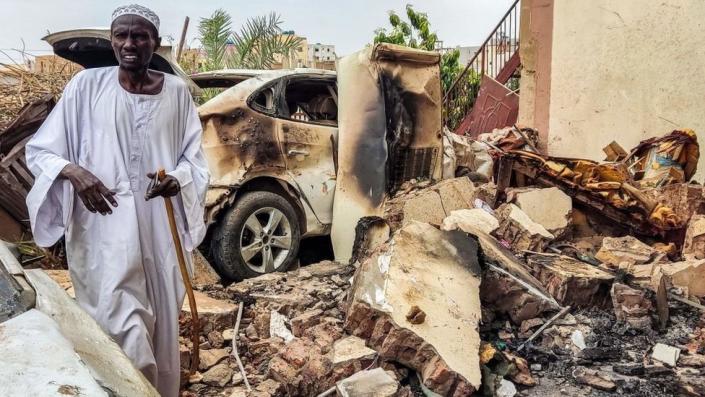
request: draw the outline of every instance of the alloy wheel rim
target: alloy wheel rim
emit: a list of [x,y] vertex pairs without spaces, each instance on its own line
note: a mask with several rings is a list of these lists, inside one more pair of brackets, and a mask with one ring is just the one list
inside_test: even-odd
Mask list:
[[240,255],[249,269],[258,273],[268,273],[278,270],[284,263],[291,249],[291,225],[287,217],[279,209],[271,207],[263,207],[252,213],[247,219],[240,233]]

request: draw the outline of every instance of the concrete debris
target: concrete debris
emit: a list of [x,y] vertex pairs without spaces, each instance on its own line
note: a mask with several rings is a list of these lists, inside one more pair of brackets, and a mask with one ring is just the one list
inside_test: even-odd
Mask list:
[[532,254],[527,256],[527,262],[533,274],[546,288],[549,293],[562,305],[576,307],[606,307],[610,299],[610,291],[614,276],[596,267],[581,261],[565,256],[550,254]]
[[192,283],[193,287],[198,289],[213,285],[220,284],[221,279],[217,272],[212,267],[205,257],[201,253],[199,250],[193,250],[193,272]]
[[651,355],[652,359],[659,361],[672,367],[675,367],[678,362],[679,357],[681,352],[678,348],[661,343],[657,343],[654,347]]
[[208,385],[215,386],[223,387],[229,383],[231,379],[233,374],[233,370],[226,364],[218,364],[207,371],[203,373],[203,377],[202,382]]
[[572,199],[557,187],[552,188],[536,189],[527,188],[514,190],[507,192],[507,200],[514,203],[535,222],[543,226],[546,230],[555,235],[562,235],[568,228],[572,219]]
[[651,313],[653,309],[652,301],[647,298],[645,291],[632,288],[626,285],[619,283],[614,283],[611,290],[612,302],[617,320],[625,322],[633,328],[645,330],[652,330],[652,325]]
[[[480,339],[476,328],[481,316],[479,295],[480,271],[477,255],[477,245],[463,233],[440,231],[428,224],[413,222],[395,233],[387,247],[365,261],[357,271],[352,289],[352,295],[344,328],[352,334],[367,339],[370,346],[378,351],[381,358],[398,362],[419,372],[425,386],[437,393],[445,395],[463,395],[478,389],[481,381],[478,356]],[[413,305],[421,307],[435,307],[422,324],[410,324],[405,316]],[[436,302],[449,302],[441,306]]]
[[269,331],[270,336],[277,337],[283,339],[287,343],[294,339],[294,336],[291,331],[287,328],[286,324],[287,318],[276,311],[272,309],[270,316],[270,323],[269,321],[270,333]]
[[682,251],[683,256],[688,259],[705,259],[705,215],[694,215],[689,222]]
[[666,277],[669,284],[675,287],[682,288],[687,295],[701,298],[705,297],[705,260],[687,260],[685,261],[658,265],[652,272],[652,285],[656,287],[660,281],[661,277]]
[[572,334],[571,335],[571,340],[574,345],[581,351],[587,348],[587,347],[583,333],[579,330],[574,330]]
[[499,228],[499,222],[497,218],[483,209],[474,208],[472,209],[465,209],[452,211],[450,215],[443,220],[440,228],[445,231],[456,230],[461,230],[468,233],[472,233],[477,229],[481,230],[487,234],[490,234]]
[[632,236],[626,236],[617,238],[607,237],[604,238],[600,250],[596,253],[595,258],[599,260],[611,268],[619,268],[621,263],[626,263],[630,265],[642,265],[650,261],[656,253],[655,249]]
[[425,321],[426,317],[426,313],[417,306],[415,305],[409,309],[409,311],[406,316],[407,321],[411,323],[412,324],[417,324],[415,325],[421,324]]
[[473,183],[465,177],[444,180],[434,185],[418,190],[402,191],[386,203],[384,217],[391,226],[392,231],[397,230],[403,226],[415,221],[428,223],[437,226],[441,225],[444,219],[456,210],[472,208],[476,193]]
[[697,368],[705,368],[705,355],[701,354],[686,354],[684,355],[680,355],[677,364],[680,366],[692,367]]
[[229,356],[229,351],[226,349],[210,349],[206,350],[202,350],[199,354],[199,370],[204,371],[209,369],[222,361]]
[[584,384],[603,391],[614,391],[618,386],[613,382],[608,374],[604,372],[583,367],[578,367],[573,370],[572,374],[575,380],[579,383]]
[[514,204],[504,204],[496,210],[497,217],[500,219],[500,227],[495,233],[499,240],[503,242],[515,252],[520,252],[528,250],[541,252],[550,241],[554,239],[554,235],[547,230],[540,224],[533,221],[524,211]]
[[499,389],[498,387],[496,391],[496,397],[512,397],[516,395],[517,391],[516,386],[512,382],[505,379],[501,379]]
[[398,389],[399,385],[395,378],[381,368],[377,368],[370,370],[362,371],[340,381],[335,385],[339,396],[344,397],[386,397],[394,396]]

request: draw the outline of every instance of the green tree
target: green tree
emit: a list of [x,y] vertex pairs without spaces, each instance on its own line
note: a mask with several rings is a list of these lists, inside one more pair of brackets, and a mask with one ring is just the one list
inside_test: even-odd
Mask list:
[[[201,18],[198,30],[202,49],[206,55],[201,72],[229,68],[256,69],[270,69],[276,61],[278,56],[287,57],[302,46],[302,39],[292,35],[284,34],[281,28],[283,22],[280,16],[273,12],[265,16],[258,16],[248,19],[238,32],[232,31],[232,19],[229,13],[219,8],[209,18]],[[205,90],[201,100],[208,100],[218,92],[214,90]]]
[[[392,28],[379,28],[375,30],[374,43],[391,43],[429,51],[435,50],[438,37],[435,32],[431,32],[431,26],[426,13],[415,11],[412,5],[407,5],[405,9],[407,20],[403,20],[395,11],[389,11],[389,22]],[[447,123],[451,129],[464,117],[465,112],[474,101],[479,87],[480,75],[473,70],[468,70],[463,79],[457,83],[457,91],[468,94],[455,101],[453,107],[444,110]],[[446,94],[466,66],[459,63],[460,52],[457,49],[443,52],[440,62],[441,91]]]

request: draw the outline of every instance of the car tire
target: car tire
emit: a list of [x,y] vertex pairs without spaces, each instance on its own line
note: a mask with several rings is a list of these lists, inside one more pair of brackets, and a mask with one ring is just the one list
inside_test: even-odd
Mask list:
[[216,225],[211,243],[211,254],[217,270],[226,278],[237,281],[276,271],[287,271],[296,261],[300,240],[300,228],[299,218],[291,203],[279,194],[267,191],[256,191],[243,194]]

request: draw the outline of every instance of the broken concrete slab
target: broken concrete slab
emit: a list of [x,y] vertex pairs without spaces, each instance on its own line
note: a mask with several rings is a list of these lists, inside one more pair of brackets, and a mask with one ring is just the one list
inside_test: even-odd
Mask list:
[[64,289],[71,298],[75,298],[75,292],[73,288],[71,278],[68,270],[60,269],[44,269],[43,271],[63,289]]
[[694,215],[689,222],[684,241],[682,252],[683,256],[688,259],[705,259],[705,215]]
[[390,374],[381,368],[377,368],[370,370],[362,371],[340,381],[336,385],[336,390],[339,396],[344,397],[383,397],[394,396],[398,389],[399,385],[395,378]]
[[[237,311],[237,306],[227,301],[214,299],[202,292],[198,291],[194,291],[194,295],[197,307],[201,333],[205,336],[214,329],[223,329],[234,326],[235,315]],[[188,324],[180,330],[182,334],[190,333],[190,323],[191,314],[189,304],[186,298],[180,311],[184,320],[184,324]]]
[[633,328],[644,330],[652,330],[652,324],[651,313],[653,309],[653,305],[646,295],[645,291],[632,288],[624,284],[618,283],[614,283],[611,290],[612,302],[617,320],[625,322]]
[[438,227],[451,212],[456,210],[473,208],[473,202],[476,194],[474,186],[468,178],[462,177],[451,179],[447,179],[423,189],[404,194],[399,194],[385,203],[385,214],[384,218],[388,221],[392,231],[397,230],[403,226],[415,221],[429,223]]
[[350,335],[335,342],[330,353],[331,362],[335,365],[343,364],[352,360],[373,360],[376,354],[376,351],[367,347],[364,339]]
[[523,189],[507,193],[513,195],[513,202],[535,222],[541,225],[547,230],[555,235],[560,235],[567,230],[572,219],[572,199],[562,191],[554,186],[549,188]]
[[610,291],[614,276],[594,266],[563,255],[543,254],[533,254],[527,256],[527,261],[532,273],[545,287],[548,292],[563,306],[571,306],[575,308],[590,307],[606,307],[610,300]]
[[441,226],[441,230],[447,231],[456,230],[461,230],[468,233],[471,233],[475,230],[479,229],[488,234],[490,234],[499,228],[499,222],[497,218],[483,209],[477,208],[471,209],[464,209],[453,211],[447,217],[443,219]]
[[229,352],[225,349],[209,349],[205,350],[201,350],[199,354],[199,370],[204,371],[209,369],[217,364],[229,356]]
[[[389,244],[364,262],[356,272],[345,327],[349,333],[368,340],[368,345],[377,350],[382,359],[396,361],[419,372],[425,386],[437,393],[447,395],[460,395],[472,393],[480,387],[479,350],[480,340],[477,329],[480,318],[480,303],[479,294],[480,274],[476,242],[461,232],[443,232],[428,224],[412,222],[394,234]],[[427,316],[422,324],[413,324],[406,321],[406,315],[414,304],[426,312]]]
[[508,274],[490,269],[490,270],[483,272],[480,288],[480,296],[483,307],[497,314],[503,314],[508,316],[514,324],[521,324],[542,314],[555,309],[556,305],[550,300],[545,299],[538,294],[529,292],[531,287],[519,282],[518,279]]
[[622,262],[631,265],[642,265],[650,261],[656,253],[656,250],[632,236],[626,236],[624,237],[605,237],[602,242],[602,246],[595,256],[599,260],[611,268],[618,268]]
[[504,241],[514,252],[521,252],[526,250],[541,252],[548,243],[554,239],[554,235],[547,230],[540,224],[535,222],[522,210],[517,206],[513,204],[502,204],[495,212],[500,221],[500,227],[494,234],[500,241]]
[[671,367],[675,367],[678,361],[680,354],[680,349],[661,343],[657,343],[654,347],[651,355],[652,359],[653,359],[668,365]]
[[231,379],[233,371],[227,364],[219,364],[206,371],[203,375],[202,382],[209,385],[214,386],[225,387]]
[[655,290],[659,284],[662,277],[666,277],[670,285],[681,288],[689,295],[700,298],[705,297],[705,260],[686,260],[686,261],[657,265],[653,272],[651,283]]

